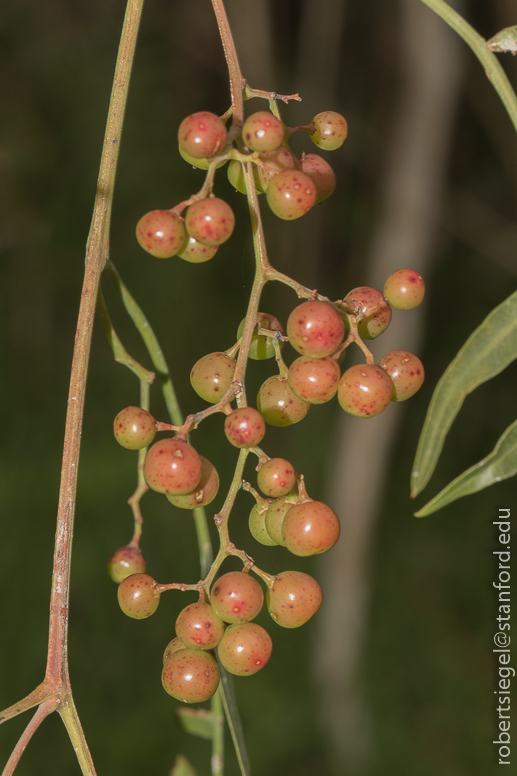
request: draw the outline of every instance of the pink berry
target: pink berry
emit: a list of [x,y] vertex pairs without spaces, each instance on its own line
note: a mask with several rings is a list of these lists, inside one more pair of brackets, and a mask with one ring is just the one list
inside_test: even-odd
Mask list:
[[340,147],[346,139],[348,132],[347,122],[343,116],[333,111],[325,111],[316,115],[312,120],[315,126],[313,133],[310,136],[313,143],[323,150],[334,150]]
[[180,613],[176,621],[176,634],[186,647],[190,648],[207,650],[215,648],[219,643],[224,633],[225,627],[224,623],[215,613],[208,603],[198,602],[185,607]]
[[337,516],[330,507],[319,501],[308,501],[291,507],[285,516],[282,528],[282,534],[285,545],[289,551],[298,556],[307,556],[326,552],[336,544],[340,534],[340,524]]
[[255,447],[263,439],[265,432],[265,424],[262,415],[256,410],[249,407],[237,409],[227,416],[224,425],[225,434],[229,442],[236,447],[241,448]]
[[126,615],[135,619],[143,619],[152,615],[158,607],[160,598],[160,594],[155,593],[153,587],[155,584],[155,579],[144,573],[136,573],[125,578],[119,585],[117,593],[118,601],[121,609]]
[[277,624],[283,627],[290,628],[298,627],[306,623],[320,608],[322,601],[322,592],[319,584],[314,578],[302,572],[296,571],[286,571],[276,575],[272,586],[267,592],[266,597],[267,605],[270,615]]
[[186,239],[186,230],[181,217],[169,210],[154,210],[144,215],[139,221],[136,228],[137,240],[141,247],[150,254],[158,258],[170,258],[178,253]]
[[266,192],[271,181],[278,173],[287,170],[293,170],[295,166],[295,158],[292,152],[286,147],[282,145],[273,151],[260,154],[260,164],[258,167],[258,179],[261,190]]
[[265,495],[272,498],[276,498],[287,495],[293,488],[296,483],[296,474],[294,468],[290,462],[281,458],[272,458],[265,462],[258,472],[257,479],[259,487]]
[[392,314],[391,308],[380,291],[370,287],[358,287],[349,292],[343,301],[343,308],[346,313],[357,317],[358,331],[362,339],[373,339],[380,335],[388,326],[391,320]]
[[285,547],[285,543],[282,532],[283,522],[287,513],[296,503],[298,496],[294,493],[285,497],[281,497],[274,501],[269,508],[265,516],[265,527],[268,534],[275,543]]
[[272,376],[262,384],[257,397],[257,407],[267,424],[280,427],[285,427],[301,421],[307,414],[310,408],[310,404],[298,398],[290,388],[286,379],[279,376]]
[[284,127],[281,121],[268,111],[258,111],[250,116],[245,120],[242,130],[242,138],[250,150],[258,152],[270,152],[274,150],[283,143],[284,135]]
[[181,248],[176,255],[185,261],[195,264],[199,263],[203,263],[211,259],[216,253],[219,247],[215,245],[207,245],[199,242],[191,236],[186,235],[186,239]]
[[392,384],[386,372],[377,365],[354,365],[344,372],[338,385],[338,400],[342,408],[350,414],[365,418],[376,416],[386,409],[392,400]]
[[288,318],[287,331],[291,345],[302,355],[314,358],[324,358],[333,354],[342,342],[345,330],[344,324],[341,317],[337,311],[327,303],[315,300],[305,302],[296,307]]
[[173,697],[185,703],[195,703],[207,701],[213,696],[217,689],[220,679],[220,672],[215,658],[208,652],[202,650],[186,648],[173,653],[164,665],[162,672],[162,684],[167,693]]
[[255,618],[262,608],[264,598],[262,588],[255,578],[244,572],[234,571],[222,575],[213,585],[211,593],[211,606],[216,613],[225,623],[240,623],[247,622]]
[[415,271],[408,269],[401,269],[391,274],[386,282],[384,289],[384,294],[389,303],[397,309],[406,310],[412,309],[420,304],[424,298],[425,290],[425,286],[423,278]]
[[148,446],[153,440],[156,434],[156,425],[153,416],[148,412],[139,407],[130,406],[119,412],[114,421],[114,434],[117,441],[120,445],[127,449],[134,450],[138,450]]
[[190,115],[181,122],[178,132],[178,141],[180,146],[186,153],[195,158],[211,157],[223,149],[227,140],[227,130],[225,125],[217,115],[210,112],[202,111]]
[[192,509],[206,506],[211,503],[216,496],[219,488],[219,476],[217,471],[212,463],[202,456],[200,456],[202,467],[202,473],[199,482],[195,488],[191,493],[184,495],[175,495],[170,493],[166,493],[167,499],[174,505],[183,509]]
[[273,177],[267,189],[267,201],[272,211],[280,218],[284,220],[294,220],[304,215],[316,202],[316,188],[311,178],[298,170],[284,170]]
[[236,364],[236,360],[222,352],[215,352],[202,357],[194,366],[191,371],[190,378],[192,386],[198,395],[206,401],[215,404],[220,401],[226,392],[230,387],[233,380]]
[[174,653],[178,651],[186,648],[182,641],[176,637],[170,641],[167,646],[164,652],[163,659],[163,664],[165,664]]
[[303,154],[295,167],[311,178],[316,187],[316,203],[322,202],[332,194],[336,185],[336,176],[331,166],[320,156],[316,154]]
[[272,642],[271,638],[265,629],[255,623],[233,624],[226,631],[219,645],[218,652],[219,660],[226,670],[237,676],[247,676],[256,673],[266,665],[270,658],[272,651]]
[[149,488],[161,493],[168,492],[172,494],[181,495],[191,493],[197,486],[201,478],[202,470],[202,464],[200,456],[192,446],[178,438],[169,438],[157,442],[149,449],[144,462],[144,476]]
[[112,556],[108,564],[108,572],[112,580],[117,583],[121,583],[125,578],[133,574],[144,572],[146,567],[145,561],[141,551],[137,548],[129,546],[125,546],[118,549]]
[[312,404],[321,404],[331,400],[336,393],[340,376],[339,364],[333,357],[319,358],[309,358],[301,356],[291,364],[288,374],[288,384],[295,394],[300,398]]
[[234,230],[235,220],[233,211],[225,201],[214,197],[209,197],[198,201],[191,205],[187,210],[185,218],[185,225],[189,235],[199,242],[211,246],[218,246],[228,240]]
[[424,368],[420,360],[414,355],[406,351],[392,351],[381,358],[378,365],[387,373],[393,385],[392,401],[402,401],[407,399],[414,395],[420,388],[424,380]]

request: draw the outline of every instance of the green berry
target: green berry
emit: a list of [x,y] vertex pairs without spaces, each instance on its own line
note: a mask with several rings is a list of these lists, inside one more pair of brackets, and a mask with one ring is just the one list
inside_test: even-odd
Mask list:
[[271,638],[265,629],[255,623],[231,625],[226,631],[218,648],[218,654],[220,662],[229,673],[239,676],[246,676],[254,674],[264,667],[269,660],[272,652],[272,642]]
[[310,404],[298,398],[290,388],[286,379],[278,376],[272,376],[265,381],[258,392],[257,401],[257,406],[266,423],[274,426],[285,427],[301,421],[307,414],[310,408]]
[[143,619],[152,615],[158,607],[160,598],[160,594],[155,593],[153,587],[155,584],[155,580],[147,574],[141,573],[136,573],[127,577],[120,583],[117,593],[118,601],[121,609],[128,616],[135,619]]
[[207,701],[213,696],[217,689],[220,679],[220,672],[215,658],[208,652],[202,650],[186,648],[173,653],[164,665],[162,672],[162,684],[167,693],[173,697],[185,703],[195,703]]
[[295,167],[308,176],[313,182],[316,188],[316,204],[322,202],[332,194],[336,185],[336,176],[331,166],[322,157],[317,154],[303,154]]
[[420,360],[414,355],[406,351],[392,351],[381,358],[378,365],[382,369],[386,372],[392,383],[392,401],[403,401],[414,395],[419,389],[423,383],[425,374],[423,366]]
[[207,650],[215,648],[219,643],[224,633],[225,627],[224,623],[215,613],[208,603],[198,602],[185,607],[180,613],[176,621],[176,634],[183,644],[189,648]]
[[108,572],[112,580],[119,584],[127,577],[133,574],[145,572],[146,564],[143,555],[139,549],[131,546],[125,546],[118,549],[112,556],[108,564]]
[[225,125],[216,114],[204,110],[190,115],[181,122],[178,132],[179,147],[192,157],[199,159],[213,156],[224,148],[227,141],[227,130]]
[[296,307],[290,315],[287,324],[287,331],[291,345],[302,355],[312,358],[324,358],[333,354],[342,342],[345,330],[344,324],[338,312],[326,302],[312,300],[303,303]]
[[316,202],[316,188],[311,178],[298,170],[284,170],[273,177],[267,189],[267,203],[275,215],[284,220],[294,220],[304,215]]
[[390,306],[380,291],[370,287],[358,287],[347,294],[343,301],[342,306],[345,312],[356,317],[358,332],[362,339],[373,339],[383,333],[391,321],[392,311]]
[[319,501],[308,501],[291,507],[285,516],[282,527],[282,535],[285,545],[289,551],[298,556],[307,556],[326,552],[336,544],[340,534],[340,524],[337,516],[330,507]]
[[247,147],[251,150],[257,152],[270,152],[276,149],[282,144],[284,137],[284,126],[282,122],[271,113],[267,111],[258,111],[247,118],[242,129],[242,137]]
[[249,521],[249,528],[252,535],[258,542],[266,546],[277,546],[277,542],[270,537],[266,529],[265,523],[265,519],[269,506],[266,504],[256,504],[250,512]]
[[348,413],[358,417],[366,418],[376,416],[386,409],[392,400],[392,384],[386,372],[378,366],[366,364],[367,365],[355,365],[344,372],[338,386],[338,401],[342,408]]
[[130,406],[119,412],[114,421],[114,434],[117,441],[120,445],[127,449],[134,450],[139,450],[151,444],[156,434],[156,427],[155,420],[151,414],[139,407]]
[[271,616],[278,625],[288,628],[296,628],[306,623],[320,608],[322,601],[322,591],[317,581],[311,576],[299,571],[287,571],[277,574],[272,585],[266,593],[266,600],[268,609]]
[[214,583],[211,593],[211,606],[216,613],[225,623],[239,623],[248,622],[256,617],[262,607],[264,598],[262,589],[259,583],[247,573],[236,571],[224,574]]
[[183,221],[180,216],[169,210],[154,210],[144,215],[139,221],[136,228],[137,241],[146,252],[158,258],[169,258],[177,254],[184,244],[186,237],[186,231]]
[[297,502],[298,497],[296,491],[294,491],[286,497],[281,497],[274,501],[269,508],[265,516],[265,526],[267,533],[276,544],[285,547],[285,543],[283,538],[282,531],[283,522],[287,513]]
[[188,234],[199,242],[211,246],[218,246],[228,240],[234,230],[235,220],[233,211],[224,200],[213,197],[209,197],[193,203],[187,210],[185,218],[185,224]]
[[166,493],[167,498],[174,506],[184,509],[193,509],[197,507],[204,507],[211,503],[216,496],[219,488],[219,475],[214,465],[201,455],[202,472],[200,480],[196,487],[191,493],[184,495],[177,495]]
[[397,309],[406,310],[413,309],[421,303],[424,297],[425,291],[425,286],[423,278],[415,271],[408,269],[401,269],[391,274],[386,282],[384,289],[384,294],[389,303]]
[[234,377],[236,362],[233,358],[222,352],[215,352],[202,357],[194,366],[191,371],[190,378],[192,386],[198,395],[206,401],[215,404],[220,401],[230,387]]
[[182,641],[176,637],[170,641],[166,648],[164,652],[163,659],[163,664],[165,664],[174,653],[178,651],[186,648]]
[[[203,170],[208,170],[210,164],[210,160],[206,158],[197,158],[189,154],[179,145],[178,149],[181,156],[186,162],[196,168]],[[216,169],[218,169],[226,164],[228,160],[224,158],[217,161]]]
[[185,261],[195,264],[199,263],[203,263],[211,259],[216,253],[219,246],[207,245],[199,242],[191,236],[187,235],[184,243],[182,247],[178,252],[177,256]]
[[340,147],[346,139],[348,132],[347,122],[343,116],[338,113],[331,111],[325,111],[316,115],[312,121],[315,125],[315,129],[310,135],[311,139],[315,145],[324,150],[334,150]]
[[229,442],[236,447],[243,448],[254,447],[263,439],[265,432],[265,424],[262,415],[255,409],[248,407],[236,409],[226,417],[224,428],[225,434]]
[[[270,314],[258,313],[258,323],[254,330],[254,333],[252,337],[248,354],[249,358],[256,360],[263,360],[271,358],[275,356],[275,350],[272,338],[258,334],[258,329],[260,328],[274,332],[278,332],[284,336],[284,330],[281,324],[276,317]],[[242,319],[237,332],[237,338],[240,339],[243,333],[246,319]],[[283,347],[284,342],[280,340],[280,347]]]
[[202,464],[200,456],[192,446],[178,438],[168,438],[155,443],[149,450],[145,458],[143,471],[146,482],[151,489],[161,493],[169,492],[170,494],[183,495],[190,493],[195,490],[201,478],[202,470]]
[[317,358],[309,358],[301,356],[291,364],[288,374],[288,383],[291,389],[299,398],[312,404],[321,404],[329,401],[336,394],[340,377],[340,370],[339,365],[333,357]]
[[[247,192],[246,187],[243,164],[237,160],[231,160],[228,166],[227,176],[230,183],[234,188],[242,194],[246,195]],[[263,193],[258,174],[257,166],[252,165],[256,191],[259,194]]]
[[287,495],[294,487],[296,483],[296,473],[291,463],[285,459],[279,458],[272,458],[265,462],[260,469],[257,476],[258,486],[267,497],[276,498]]

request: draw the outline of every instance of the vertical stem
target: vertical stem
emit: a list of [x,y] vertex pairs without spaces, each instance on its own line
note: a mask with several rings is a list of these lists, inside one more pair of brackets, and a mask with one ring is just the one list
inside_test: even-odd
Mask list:
[[217,21],[229,72],[231,98],[233,109],[233,124],[238,128],[242,127],[244,115],[243,104],[243,91],[244,83],[230,26],[224,5],[223,0],[212,0],[212,4]]
[[224,713],[220,686],[212,698],[211,707],[213,718],[213,730],[211,768],[212,776],[222,776],[224,767]]

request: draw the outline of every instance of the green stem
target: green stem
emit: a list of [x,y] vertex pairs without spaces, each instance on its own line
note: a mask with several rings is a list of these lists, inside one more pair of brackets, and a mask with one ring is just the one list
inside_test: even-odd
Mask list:
[[75,706],[71,693],[65,701],[58,709],[60,715],[67,730],[81,769],[84,776],[96,776],[96,773],[91,755],[86,740]]
[[438,15],[459,35],[465,40],[479,60],[483,67],[486,75],[497,92],[505,107],[517,132],[517,97],[506,75],[495,54],[487,48],[485,39],[460,15],[443,0],[420,0]]
[[224,711],[220,686],[211,700],[211,708],[213,720],[212,754],[211,763],[211,768],[212,776],[223,776],[224,766]]

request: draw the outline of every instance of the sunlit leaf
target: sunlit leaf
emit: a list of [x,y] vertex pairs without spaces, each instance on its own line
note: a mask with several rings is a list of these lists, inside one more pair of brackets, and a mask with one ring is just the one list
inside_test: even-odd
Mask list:
[[487,41],[487,47],[493,52],[497,53],[510,52],[514,53],[517,52],[517,25],[507,27],[499,32]]
[[179,707],[176,711],[183,729],[192,734],[207,739],[211,739],[213,734],[213,716],[211,712],[205,709],[194,709],[186,707]]
[[426,516],[438,510],[461,497],[477,492],[495,483],[513,476],[517,473],[517,420],[504,433],[498,441],[494,449],[490,455],[464,472],[454,480],[420,510],[414,516],[421,517]]
[[500,372],[517,357],[517,291],[491,312],[483,322],[473,333],[448,367],[435,389],[420,438],[411,477],[411,493],[413,497],[420,493],[428,482],[435,468],[447,434],[467,395],[480,385]]
[[175,763],[173,769],[169,772],[169,776],[198,776],[196,771],[184,755],[177,755],[175,759]]

